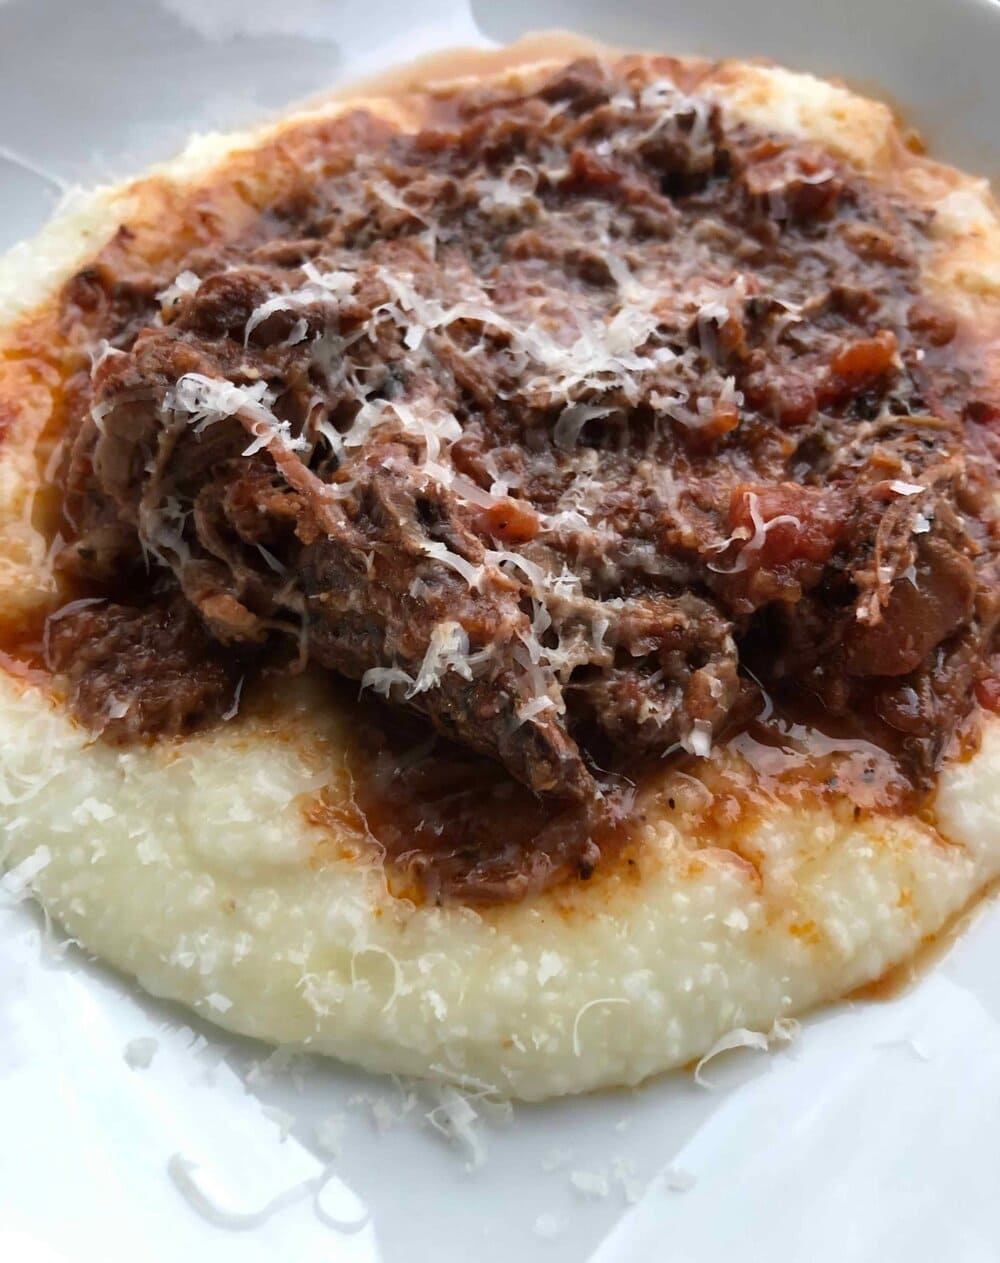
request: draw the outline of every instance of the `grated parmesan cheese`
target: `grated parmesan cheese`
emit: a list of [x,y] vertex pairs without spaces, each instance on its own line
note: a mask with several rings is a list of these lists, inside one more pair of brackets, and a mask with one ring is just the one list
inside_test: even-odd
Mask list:
[[387,698],[391,696],[391,691],[394,685],[399,685],[404,687],[408,690],[413,688],[415,683],[414,678],[405,671],[397,667],[375,667],[367,670],[361,677],[360,688],[363,692],[368,687],[380,695]]
[[607,1174],[602,1171],[590,1171],[581,1169],[571,1171],[569,1177],[572,1187],[582,1196],[589,1199],[603,1199],[608,1197],[610,1190]]
[[30,896],[35,878],[51,863],[52,854],[48,846],[43,845],[38,847],[17,864],[7,870],[0,878],[0,891],[7,895],[15,901],[20,901]]
[[728,569],[716,566],[710,563],[708,568],[720,574],[734,574],[746,570],[749,564],[749,555],[762,549],[768,532],[779,525],[786,524],[801,530],[803,524],[800,518],[790,514],[780,514],[766,521],[761,515],[759,497],[753,492],[747,494],[747,503],[750,513],[753,531],[748,532],[746,527],[740,527],[728,538],[715,546],[714,551],[719,553],[723,552],[734,543],[740,543],[741,547],[734,565]]
[[672,1192],[689,1192],[695,1185],[698,1179],[694,1174],[684,1168],[671,1164],[662,1174],[662,1182],[665,1189]]
[[275,392],[262,381],[246,386],[238,386],[226,379],[209,377],[198,373],[189,373],[182,376],[165,395],[162,406],[165,411],[188,414],[195,432],[200,432],[210,425],[227,418],[241,415],[251,420],[255,439],[242,454],[249,456],[276,443],[291,451],[304,450],[308,445],[304,438],[291,436],[290,422],[279,420],[270,409],[276,398]]
[[123,1058],[128,1066],[132,1069],[148,1069],[159,1047],[158,1040],[154,1037],[138,1037],[128,1041],[123,1050]]
[[182,297],[196,293],[201,285],[202,279],[190,270],[185,270],[178,274],[172,284],[156,294],[156,298],[160,302],[162,307],[170,307]]
[[467,1169],[472,1170],[478,1169],[485,1163],[487,1154],[486,1145],[480,1130],[475,1125],[480,1117],[470,1102],[469,1097],[449,1082],[431,1086],[431,1090],[438,1100],[439,1104],[425,1115],[427,1121],[434,1129],[464,1150],[468,1157]]

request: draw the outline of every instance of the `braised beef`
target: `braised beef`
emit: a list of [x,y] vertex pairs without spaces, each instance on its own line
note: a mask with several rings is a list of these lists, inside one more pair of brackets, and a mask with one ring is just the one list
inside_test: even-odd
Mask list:
[[[231,699],[235,659],[287,645],[288,662],[311,660],[424,715],[444,736],[498,761],[533,791],[585,803],[599,800],[602,769],[681,750],[698,754],[746,715],[756,680],[804,695],[896,749],[916,777],[929,778],[968,711],[992,650],[998,618],[998,532],[992,492],[997,447],[969,436],[992,425],[987,403],[956,388],[948,358],[957,320],[920,291],[930,217],[814,145],[724,121],[715,105],[633,61],[614,68],[584,60],[527,93],[472,87],[439,97],[416,136],[362,128],[368,144],[320,176],[298,171],[287,197],[238,240],[195,255],[157,304],[115,296],[115,278],[88,268],[67,293],[106,312],[90,410],[82,415],[61,477],[70,537],[59,564],[91,583],[131,581],[135,610],[90,606],[53,624],[52,659],[69,671],[79,712],[114,736],[179,730]],[[148,605],[144,584],[172,585],[173,603]],[[109,699],[136,696],[134,710],[110,720]]]
[[69,685],[69,701],[80,718],[106,740],[122,745],[151,735],[180,736],[235,709],[240,679],[238,663],[225,656],[190,606],[176,595],[154,599],[142,607],[124,606],[98,598],[82,598],[48,620],[45,638],[46,664],[63,675]]

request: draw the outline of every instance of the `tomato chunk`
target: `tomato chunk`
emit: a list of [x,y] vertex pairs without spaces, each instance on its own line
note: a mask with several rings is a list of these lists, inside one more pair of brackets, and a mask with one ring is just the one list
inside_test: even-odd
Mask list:
[[503,542],[514,544],[530,541],[538,534],[540,527],[538,516],[528,504],[511,498],[507,498],[483,510],[480,519],[480,527],[484,532]]
[[858,340],[839,348],[832,356],[830,366],[832,373],[844,383],[856,389],[864,386],[885,374],[892,364],[898,346],[895,334],[888,330],[880,330],[874,337]]
[[750,547],[757,558],[757,566],[775,568],[798,562],[825,563],[832,554],[845,524],[847,513],[842,497],[835,491],[784,483],[760,486],[743,483],[732,492],[729,510],[731,529],[748,531],[746,547]]

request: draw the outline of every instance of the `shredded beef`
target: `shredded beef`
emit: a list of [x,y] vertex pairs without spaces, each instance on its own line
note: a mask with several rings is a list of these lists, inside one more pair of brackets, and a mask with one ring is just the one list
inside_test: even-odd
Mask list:
[[[153,617],[90,606],[54,628],[53,657],[69,668],[78,707],[92,717],[131,680],[137,707],[108,726],[114,734],[181,730],[231,698],[233,660],[278,644],[424,715],[446,737],[498,761],[533,791],[587,804],[599,796],[601,769],[682,750],[699,754],[746,713],[757,682],[803,695],[897,747],[916,777],[929,777],[968,710],[999,620],[994,446],[968,436],[991,425],[986,404],[956,394],[946,358],[957,323],[919,289],[929,218],[815,145],[725,122],[717,106],[632,59],[615,67],[580,61],[528,93],[470,87],[439,97],[416,135],[368,130],[367,146],[299,184],[241,240],[198,252],[157,306],[103,297],[114,320],[61,478],[72,538],[59,563],[91,583],[171,583],[177,597]],[[73,284],[97,306],[88,288],[115,283],[92,268]]]
[[91,727],[113,744],[125,744],[151,735],[179,736],[235,707],[239,681],[234,662],[226,659],[190,606],[177,596],[155,598],[143,607],[125,606],[95,598],[79,600],[48,622],[45,640],[47,665],[63,674],[69,686],[69,702]]

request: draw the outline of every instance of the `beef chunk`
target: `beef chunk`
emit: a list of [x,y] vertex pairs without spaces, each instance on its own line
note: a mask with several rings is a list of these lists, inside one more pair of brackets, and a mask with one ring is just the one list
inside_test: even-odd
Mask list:
[[[67,672],[79,714],[112,737],[179,730],[229,704],[235,656],[270,652],[277,643],[427,719],[445,737],[498,762],[534,793],[573,801],[585,815],[601,797],[603,772],[682,750],[699,754],[745,715],[754,683],[810,696],[873,740],[890,734],[917,775],[929,778],[964,717],[995,640],[998,542],[989,405],[963,397],[948,365],[958,325],[919,289],[927,218],[817,147],[724,121],[715,105],[677,85],[669,63],[581,61],[529,91],[464,89],[433,102],[419,134],[371,133],[365,151],[312,166],[240,239],[195,255],[155,319],[136,316],[138,299],[96,305],[112,324],[61,475],[70,542],[59,559],[64,571],[112,592],[123,576],[172,596],[85,607],[51,625],[52,661]],[[76,305],[121,288],[103,265],[70,286]],[[560,872],[581,855],[552,841]],[[510,883],[499,860],[481,882]]]
[[180,736],[227,712],[234,704],[240,668],[207,633],[193,609],[177,596],[130,608],[98,599],[84,599],[62,609],[47,625],[46,652],[49,667],[63,675],[69,685],[69,701],[82,721],[114,744],[125,744],[137,738]]

